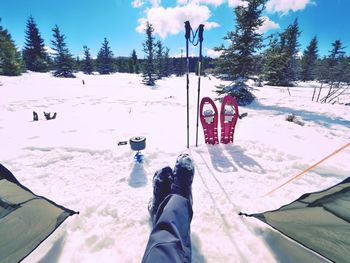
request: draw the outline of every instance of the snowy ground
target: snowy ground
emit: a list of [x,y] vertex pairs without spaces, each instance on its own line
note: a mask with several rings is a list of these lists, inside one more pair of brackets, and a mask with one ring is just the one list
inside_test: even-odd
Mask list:
[[[199,127],[199,147],[195,147],[195,128],[197,77],[193,75],[190,79],[190,136],[190,149],[186,149],[186,77],[162,79],[154,89],[141,85],[139,75],[115,74],[106,76],[78,74],[76,79],[52,78],[50,74],[27,73],[19,77],[0,77],[0,161],[13,172],[22,183],[34,192],[81,213],[70,218],[24,262],[140,262],[151,230],[148,213],[146,207],[152,191],[151,179],[155,170],[166,165],[173,166],[177,155],[182,152],[189,152],[195,161],[196,171],[193,187],[194,205],[194,215],[192,225],[193,262],[324,262],[321,258],[291,241],[255,219],[238,217],[237,212],[259,212],[277,208],[292,201],[304,193],[323,189],[339,182],[350,175],[350,148],[346,149],[303,176],[268,196],[268,192],[348,142],[350,138],[350,107],[338,104],[332,105],[311,102],[312,90],[311,85],[291,88],[291,98],[285,88],[273,87],[255,88],[254,93],[258,99],[252,106],[239,108],[241,113],[247,112],[248,116],[238,121],[233,145],[205,146],[201,127]],[[148,145],[143,152],[146,158],[143,165],[135,164],[130,146],[117,146],[118,142],[138,135],[146,136]],[[202,96],[215,97],[213,90],[220,81],[214,78],[202,77]],[[299,116],[306,125],[302,126],[284,120],[289,113]],[[59,113],[57,119],[48,121],[44,119],[42,111]],[[32,122],[32,110],[39,112],[39,122]]]

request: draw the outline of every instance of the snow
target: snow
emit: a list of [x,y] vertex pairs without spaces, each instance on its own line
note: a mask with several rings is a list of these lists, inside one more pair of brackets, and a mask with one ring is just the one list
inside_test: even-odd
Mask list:
[[[156,170],[167,165],[173,166],[176,158],[182,152],[189,152],[197,166],[193,185],[194,215],[191,227],[193,252],[192,262],[324,262],[322,258],[295,243],[255,219],[237,216],[240,211],[251,213],[275,209],[294,200],[304,193],[323,189],[338,183],[350,174],[350,148],[345,149],[302,176],[269,195],[267,193],[347,143],[350,137],[350,108],[341,104],[330,105],[312,102],[313,84],[302,83],[299,87],[290,88],[291,96],[284,87],[255,87],[253,92],[258,100],[251,105],[239,108],[240,113],[248,112],[248,116],[237,121],[233,145],[205,145],[201,126],[199,126],[199,146],[195,147],[197,88],[198,77],[190,75],[190,149],[186,149],[186,77],[173,77],[158,81],[157,86],[152,88],[142,85],[140,75],[118,73],[106,76],[77,74],[77,79],[54,78],[48,73],[26,73],[18,77],[0,77],[0,138],[1,142],[0,161],[15,174],[19,181],[34,192],[81,213],[69,218],[23,262],[140,262],[147,242],[151,227],[146,207],[152,192],[152,177]],[[117,146],[118,142],[128,140],[134,136],[146,136],[145,162],[141,165],[134,162],[133,157],[134,153],[129,146]],[[201,97],[208,96],[214,98],[215,86],[224,82],[212,77],[201,77]],[[302,126],[285,120],[287,115],[293,113],[306,124]],[[58,114],[56,119],[47,121],[42,111]],[[33,123],[33,110],[39,114],[39,121]]]

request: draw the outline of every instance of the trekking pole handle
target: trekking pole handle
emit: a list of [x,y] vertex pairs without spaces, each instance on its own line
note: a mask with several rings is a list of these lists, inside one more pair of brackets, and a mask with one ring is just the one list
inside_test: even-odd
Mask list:
[[199,55],[199,60],[201,63],[202,59],[202,45],[203,39],[204,25],[202,24],[200,24],[198,28],[198,38],[200,46]]
[[185,24],[185,38],[188,39],[190,38],[190,34],[191,30],[190,22],[188,21],[186,21]]
[[198,30],[198,34],[199,42],[202,42],[203,40],[204,25],[202,24],[200,24]]

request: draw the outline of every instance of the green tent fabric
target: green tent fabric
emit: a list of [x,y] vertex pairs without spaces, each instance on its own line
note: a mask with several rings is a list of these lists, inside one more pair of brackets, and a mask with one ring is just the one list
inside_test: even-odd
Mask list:
[[51,201],[43,197],[38,196],[33,193],[27,188],[20,184],[10,171],[0,164],[0,262],[5,263],[19,262],[27,256],[47,238],[57,228],[64,222],[67,217],[78,213],[58,205]]
[[273,211],[269,211],[262,213],[247,215],[255,217],[279,231],[292,239],[332,261],[337,262],[350,262],[350,176],[347,179],[332,187],[322,191],[305,194],[291,203]]

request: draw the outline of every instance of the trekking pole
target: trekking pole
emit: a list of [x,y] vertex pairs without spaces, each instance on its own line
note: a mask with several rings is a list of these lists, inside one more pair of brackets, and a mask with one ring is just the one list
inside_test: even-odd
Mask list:
[[200,24],[198,30],[198,37],[200,46],[199,47],[199,52],[198,71],[198,88],[197,107],[197,113],[196,132],[196,148],[198,145],[198,131],[199,115],[199,111],[200,93],[201,76],[201,72],[202,54],[202,47],[203,37],[204,25],[202,24]]
[[185,24],[185,29],[186,47],[186,56],[187,70],[186,74],[187,84],[186,89],[187,87],[187,148],[189,148],[189,53],[189,40],[191,31],[191,27],[189,21],[186,21]]

